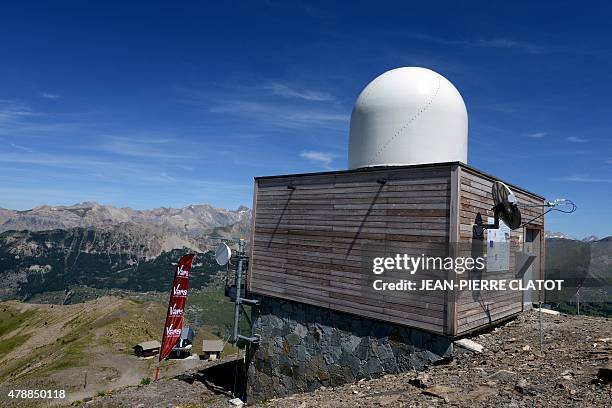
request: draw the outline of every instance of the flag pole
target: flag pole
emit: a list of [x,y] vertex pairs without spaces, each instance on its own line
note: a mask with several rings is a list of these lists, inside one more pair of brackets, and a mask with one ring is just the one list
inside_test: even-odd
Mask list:
[[[174,274],[164,327],[164,330],[160,347],[158,363],[156,368],[155,381],[157,384],[159,377],[159,373],[161,362],[171,353],[173,349],[180,340],[183,323],[184,311],[189,285],[189,274],[196,256],[195,254],[187,254],[180,258]],[[184,289],[180,289],[182,284]]]

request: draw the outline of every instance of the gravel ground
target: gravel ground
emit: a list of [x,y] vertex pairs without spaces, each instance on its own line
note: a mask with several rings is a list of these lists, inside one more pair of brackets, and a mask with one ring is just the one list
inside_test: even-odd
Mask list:
[[358,383],[265,402],[259,407],[315,407],[319,408],[338,407],[425,407],[438,406],[471,407],[525,406],[533,407],[612,407],[612,385],[603,383],[597,378],[598,369],[611,363],[612,357],[612,320],[603,318],[542,315],[544,338],[544,354],[539,352],[538,313],[530,312],[489,333],[478,336],[472,339],[485,347],[483,354],[464,353],[448,364],[432,367],[420,373],[407,373],[370,380],[363,380]]
[[98,397],[83,403],[73,404],[81,407],[110,408],[120,407],[141,408],[192,407],[202,407],[219,406],[228,407],[228,397],[222,394],[218,394],[208,389],[203,383],[195,381],[191,384],[185,381],[177,379],[164,379],[148,385],[127,387],[117,391],[108,396]]
[[[544,337],[544,353],[539,352],[538,316],[537,312],[530,312],[489,333],[472,338],[485,347],[482,353],[463,353],[448,364],[431,367],[425,371],[391,375],[334,388],[320,389],[315,392],[262,402],[257,407],[291,408],[372,407],[417,407],[446,406],[475,408],[504,406],[521,407],[612,407],[612,385],[598,378],[599,369],[610,365],[612,358],[612,319],[542,314]],[[145,386],[124,388],[109,396],[97,398],[81,405],[87,407],[229,407],[228,396],[214,392],[198,381],[191,383],[174,379]]]

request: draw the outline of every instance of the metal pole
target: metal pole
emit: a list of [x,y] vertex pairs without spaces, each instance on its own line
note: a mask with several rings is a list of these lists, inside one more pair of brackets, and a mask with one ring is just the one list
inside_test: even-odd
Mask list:
[[539,305],[539,330],[540,340],[539,338],[540,344],[540,352],[543,353],[543,339],[542,320],[542,303],[540,300]]
[[243,264],[244,246],[244,239],[240,238],[239,242],[238,259],[238,263],[236,273],[236,293],[234,314],[233,331],[233,344],[237,343],[238,339],[238,328],[240,311],[241,297],[241,276]]
[[577,293],[576,291],[577,305],[577,314],[579,317],[580,313],[580,289],[578,289]]

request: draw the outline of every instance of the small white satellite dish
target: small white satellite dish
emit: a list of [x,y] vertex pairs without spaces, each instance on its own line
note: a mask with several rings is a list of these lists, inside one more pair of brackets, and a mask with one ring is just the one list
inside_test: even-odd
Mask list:
[[217,247],[215,251],[215,259],[217,263],[221,266],[227,264],[232,255],[232,253],[231,249],[227,244],[222,242]]

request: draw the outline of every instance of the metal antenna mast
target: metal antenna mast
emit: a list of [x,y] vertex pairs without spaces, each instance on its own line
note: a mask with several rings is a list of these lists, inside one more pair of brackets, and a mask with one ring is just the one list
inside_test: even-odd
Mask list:
[[[259,343],[259,336],[246,336],[239,334],[239,324],[242,311],[251,325],[251,323],[245,310],[243,305],[252,306],[258,306],[261,301],[246,298],[246,292],[243,286],[243,280],[248,269],[248,264],[249,258],[246,254],[245,249],[245,240],[241,238],[237,241],[238,245],[238,251],[232,258],[232,251],[226,243],[222,242],[216,249],[215,254],[215,258],[218,264],[222,266],[227,264],[227,273],[225,287],[225,294],[234,304],[234,313],[231,342],[235,344],[240,341],[244,341],[250,343]],[[235,270],[234,281],[232,286],[229,281],[229,274],[231,270]],[[236,262],[229,262],[232,260]]]
[[233,333],[232,338],[235,345],[239,340],[241,340],[251,343],[256,343],[259,341],[259,337],[255,336],[244,336],[239,334],[239,322],[241,309],[243,310],[243,304],[251,306],[255,306],[259,305],[259,300],[248,299],[242,297],[242,274],[245,261],[248,261],[248,256],[245,255],[245,243],[243,237],[239,241],[239,247],[237,255],[238,262],[235,277],[235,285],[236,289],[235,296],[233,300],[235,304],[234,309]]

